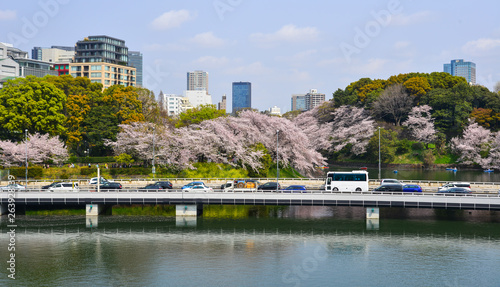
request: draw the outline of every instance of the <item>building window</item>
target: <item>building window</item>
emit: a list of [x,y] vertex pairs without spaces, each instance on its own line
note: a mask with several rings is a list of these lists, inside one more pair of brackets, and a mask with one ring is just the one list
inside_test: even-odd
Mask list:
[[98,78],[102,77],[102,73],[100,72],[92,72],[91,75],[92,78],[96,78],[100,77]]
[[110,73],[105,73],[105,77],[108,78],[110,77]]
[[105,66],[105,71],[109,71],[110,70],[110,66]]
[[71,69],[71,71],[81,71],[81,66],[72,66]]
[[93,83],[101,83],[101,80],[99,79],[95,79],[90,81]]
[[110,85],[110,80],[105,80],[105,85]]
[[102,68],[102,66],[100,65],[92,65],[91,68],[91,70],[95,71],[96,70],[101,70]]

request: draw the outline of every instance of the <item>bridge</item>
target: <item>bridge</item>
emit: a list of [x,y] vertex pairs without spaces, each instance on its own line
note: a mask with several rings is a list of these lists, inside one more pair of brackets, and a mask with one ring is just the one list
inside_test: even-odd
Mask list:
[[0,197],[1,214],[7,214],[8,210],[8,204],[14,202],[17,210],[33,207],[56,208],[85,207],[88,215],[96,215],[109,212],[112,205],[120,205],[145,204],[156,205],[161,204],[176,205],[176,215],[181,216],[195,216],[201,213],[203,205],[261,205],[304,206],[355,206],[371,208],[390,207],[413,208],[461,209],[470,210],[500,210],[500,194],[470,194],[408,193],[395,192],[391,193],[356,192],[327,192],[319,190],[311,190],[302,193],[270,192],[255,191],[251,192],[185,192],[181,190],[142,192],[132,189],[112,192],[93,192],[89,191],[71,192],[1,192]]

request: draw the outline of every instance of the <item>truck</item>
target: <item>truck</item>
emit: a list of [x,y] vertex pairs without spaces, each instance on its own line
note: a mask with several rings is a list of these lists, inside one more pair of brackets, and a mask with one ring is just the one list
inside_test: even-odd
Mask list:
[[260,183],[256,180],[246,179],[236,179],[238,180],[229,181],[222,185],[221,186],[221,190],[224,192],[249,192],[256,191]]

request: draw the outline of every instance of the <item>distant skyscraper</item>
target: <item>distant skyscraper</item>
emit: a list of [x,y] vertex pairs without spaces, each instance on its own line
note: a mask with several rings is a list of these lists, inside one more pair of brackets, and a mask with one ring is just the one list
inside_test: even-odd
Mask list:
[[325,101],[325,94],[318,93],[316,89],[311,89],[310,92],[305,95],[305,110],[310,110],[318,106]]
[[128,66],[135,67],[136,69],[136,84],[139,86],[143,86],[143,55],[141,52],[137,51],[129,51],[128,54]]
[[233,82],[232,85],[232,113],[235,114],[240,110],[246,108],[251,108],[251,83],[249,82]]
[[306,110],[305,95],[306,94],[293,94],[291,100],[291,109],[292,111],[299,110]]
[[206,90],[208,95],[208,72],[202,71],[196,71],[192,72],[188,72],[187,75],[187,90]]
[[454,76],[464,77],[467,81],[469,83],[475,84],[476,82],[476,64],[472,62],[464,62],[463,59],[455,59],[457,60],[452,60],[450,64],[444,64],[444,72],[448,73]]
[[226,97],[225,93],[222,97],[221,103],[220,101],[218,104],[218,110],[226,110]]

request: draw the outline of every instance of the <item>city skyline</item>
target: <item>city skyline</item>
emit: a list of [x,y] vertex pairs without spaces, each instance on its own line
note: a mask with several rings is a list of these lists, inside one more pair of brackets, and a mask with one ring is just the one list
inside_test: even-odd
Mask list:
[[[361,78],[384,79],[400,73],[418,72],[429,73],[443,71],[443,64],[453,59],[463,59],[477,64],[476,83],[485,86],[491,90],[500,79],[500,73],[496,68],[500,52],[500,26],[495,12],[500,4],[489,0],[480,5],[466,1],[447,3],[424,1],[382,1],[359,3],[332,3],[325,1],[306,3],[219,0],[206,2],[196,1],[185,3],[170,1],[141,3],[125,1],[120,5],[99,1],[100,10],[93,9],[97,2],[91,1],[84,3],[56,0],[45,1],[7,2],[0,9],[0,22],[3,28],[0,37],[0,42],[13,43],[15,47],[29,52],[35,47],[71,46],[88,35],[105,35],[125,40],[130,51],[140,51],[143,55],[143,85],[158,95],[161,89],[166,93],[182,94],[186,86],[186,72],[200,70],[210,73],[210,92],[214,102],[219,102],[224,94],[231,94],[232,83],[238,81],[252,82],[252,105],[261,111],[277,105],[283,112],[290,111],[290,96],[313,89],[325,94],[327,100],[332,99],[332,93]],[[227,106],[233,106],[229,96]],[[94,21],[87,21],[90,14]],[[283,13],[275,12],[285,8]]]

